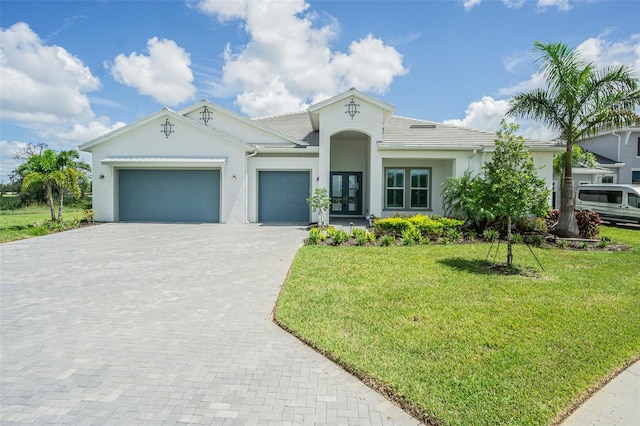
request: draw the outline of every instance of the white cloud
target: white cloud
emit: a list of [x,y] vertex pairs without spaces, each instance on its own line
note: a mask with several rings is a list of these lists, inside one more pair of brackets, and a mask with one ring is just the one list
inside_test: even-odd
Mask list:
[[608,33],[596,37],[590,38],[578,45],[577,49],[582,55],[585,60],[592,62],[601,67],[627,65],[633,68],[638,76],[640,73],[640,34],[633,34],[626,40],[614,42],[608,41],[604,38]]
[[190,67],[191,63],[189,54],[172,40],[160,39],[153,37],[147,43],[148,56],[134,52],[127,56],[121,54],[116,57],[114,65],[108,64],[114,78],[120,83],[134,88],[141,94],[151,96],[160,103],[170,105],[176,105],[191,99],[194,95],[196,90],[193,84],[193,74]]
[[468,11],[481,3],[481,0],[463,0],[463,6],[466,12],[467,11]]
[[[608,32],[597,37],[587,39],[576,48],[583,56],[585,60],[594,62],[597,67],[604,67],[614,65],[630,65],[638,73],[640,69],[640,34],[635,34],[622,41],[612,42],[605,39]],[[461,119],[444,120],[444,124],[449,124],[487,130],[497,130],[508,109],[508,100],[497,100],[489,96],[484,96],[481,100],[470,103],[465,112],[465,117]],[[497,91],[498,96],[508,98],[519,92],[528,92],[535,89],[545,87],[545,81],[542,73],[536,72],[527,79],[506,87],[502,88]],[[520,134],[528,138],[551,140],[558,137],[557,132],[551,130],[539,123],[529,120],[515,120],[508,118],[521,124]],[[512,56],[504,60],[504,65],[508,72],[514,71],[520,60],[517,56]]]
[[481,100],[470,103],[465,112],[465,117],[462,119],[452,119],[443,121],[444,124],[452,125],[470,128],[494,131],[499,129],[501,121],[504,118],[509,107],[508,100],[497,100],[489,96],[484,96]]
[[247,44],[235,50],[228,46],[225,50],[223,72],[220,81],[209,84],[215,89],[214,96],[237,94],[236,101],[242,111],[251,116],[286,112],[305,108],[309,103],[325,99],[351,87],[380,94],[386,92],[395,77],[408,73],[402,64],[403,57],[398,51],[372,35],[351,42],[347,52],[332,51],[331,43],[336,37],[339,30],[337,22],[330,18],[325,18],[325,25],[317,25],[318,15],[310,11],[310,5],[303,0],[287,1],[255,1],[221,2],[205,0],[195,4],[198,9],[223,21],[238,20],[251,39]]
[[[605,39],[609,32],[607,32],[597,37],[589,38],[577,46],[576,50],[582,55],[583,59],[589,62],[593,62],[598,68],[613,66],[627,65],[633,68],[636,74],[640,76],[640,34],[633,34],[625,40],[613,42]],[[511,96],[519,92],[527,92],[539,88],[545,88],[545,81],[542,73],[538,72],[531,74],[529,79],[521,81],[511,86],[500,88],[497,93],[500,96]],[[505,69],[510,72],[514,71],[513,63],[510,57],[504,60]]]
[[543,11],[549,8],[554,7],[561,11],[569,11],[572,7],[569,2],[569,0],[538,0],[537,5],[538,9]]
[[[117,122],[112,125],[109,124],[107,118],[100,120],[95,120],[85,124],[76,123],[70,128],[51,129],[51,128],[42,129],[37,133],[46,140],[59,140],[71,143],[80,144],[94,139],[119,128],[123,127],[126,123],[122,122]],[[74,149],[77,147],[73,146],[65,149]]]
[[522,7],[525,4],[526,0],[503,0],[504,5],[511,9],[518,9]]
[[8,177],[17,166],[22,163],[22,160],[18,160],[14,159],[14,156],[28,146],[27,142],[15,141],[0,140],[0,182],[9,183],[9,179]]
[[37,34],[33,32],[27,24],[21,22],[1,30],[0,65],[0,75],[2,79],[2,89],[0,93],[0,112],[3,118],[17,121],[47,123],[74,120],[91,120],[94,116],[86,94],[100,89],[100,80],[92,75],[89,69],[82,61],[59,46],[44,44]]

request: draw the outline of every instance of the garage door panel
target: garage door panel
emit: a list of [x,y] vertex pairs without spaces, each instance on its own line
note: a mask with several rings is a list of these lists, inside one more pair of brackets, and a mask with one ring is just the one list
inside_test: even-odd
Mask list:
[[220,170],[130,170],[122,169],[118,173],[119,221],[178,222],[219,222],[220,182]]
[[260,171],[258,177],[259,182],[258,195],[259,200],[258,213],[258,220],[261,222],[285,222],[308,223],[310,210],[305,200],[309,197],[310,179],[310,175],[308,171]]

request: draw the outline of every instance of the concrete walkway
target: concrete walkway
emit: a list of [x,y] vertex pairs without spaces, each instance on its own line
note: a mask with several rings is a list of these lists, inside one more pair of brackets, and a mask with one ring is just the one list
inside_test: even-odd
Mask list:
[[640,361],[637,361],[597,392],[583,404],[562,423],[563,426],[640,426]]
[[1,372],[0,418],[3,424],[31,422],[38,424],[224,424],[335,424],[364,425],[419,424],[416,420],[270,322],[270,314],[294,255],[306,233],[296,227],[264,227],[256,225],[108,224],[0,245],[1,267]]

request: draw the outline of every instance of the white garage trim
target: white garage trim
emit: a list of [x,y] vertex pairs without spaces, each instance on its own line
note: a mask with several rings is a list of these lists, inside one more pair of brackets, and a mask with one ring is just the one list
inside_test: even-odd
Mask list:
[[226,163],[227,157],[108,157],[101,160],[101,164],[113,167],[120,167],[135,166],[136,168],[143,167],[162,167],[173,168],[177,167],[182,168],[222,168]]

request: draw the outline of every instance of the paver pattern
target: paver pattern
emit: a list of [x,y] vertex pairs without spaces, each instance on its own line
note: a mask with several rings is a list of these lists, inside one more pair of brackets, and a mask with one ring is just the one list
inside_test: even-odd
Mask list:
[[306,233],[292,226],[151,224],[108,224],[0,245],[1,299],[0,361],[1,365],[0,418],[2,424],[26,423],[47,424],[194,424],[283,425],[294,424],[359,425],[416,424],[420,423],[271,322],[270,315],[295,253]]

